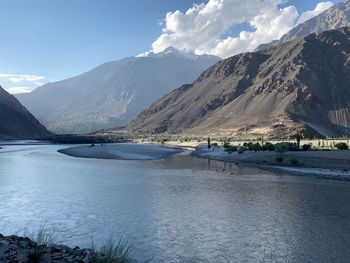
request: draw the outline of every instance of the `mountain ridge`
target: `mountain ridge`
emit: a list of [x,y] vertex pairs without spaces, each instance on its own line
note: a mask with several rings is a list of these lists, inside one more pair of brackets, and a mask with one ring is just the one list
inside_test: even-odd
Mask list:
[[191,82],[205,69],[217,62],[219,58],[212,56],[198,56],[191,58],[174,49],[169,52],[157,55],[157,57],[148,56],[142,57],[130,57],[102,64],[93,69],[78,76],[57,82],[46,84],[30,93],[15,95],[19,100],[43,123],[52,131],[59,133],[86,133],[126,125],[154,101],[183,83]]
[[287,33],[280,38],[282,39],[271,41],[273,42],[263,44],[258,46],[255,51],[260,51],[269,48],[273,46],[277,46],[295,39],[301,38],[313,33],[318,33],[343,27],[350,27],[350,1],[346,0],[346,1],[336,4],[318,15],[298,25],[292,29]]
[[347,27],[318,34],[314,34],[259,52],[245,53],[237,55],[219,62],[201,74],[195,82],[181,87],[152,104],[150,108],[141,113],[136,120],[130,124],[127,131],[137,133],[178,133],[244,136],[268,135],[274,137],[284,137],[302,133],[307,137],[320,136],[333,136],[350,135],[350,102],[345,98],[350,95],[350,90],[347,85],[350,81],[350,29]]
[[53,135],[37,120],[35,118],[14,96],[7,93],[0,85],[0,139],[37,139]]

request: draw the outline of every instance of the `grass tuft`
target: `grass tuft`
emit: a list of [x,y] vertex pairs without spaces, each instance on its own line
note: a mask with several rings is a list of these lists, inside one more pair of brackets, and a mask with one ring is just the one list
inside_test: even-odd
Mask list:
[[45,225],[41,225],[38,230],[30,232],[29,232],[27,228],[24,233],[24,236],[30,238],[33,242],[34,240],[34,248],[32,252],[28,255],[29,262],[34,263],[40,263],[46,251],[48,246],[50,246],[54,244],[56,240],[56,236],[51,232],[50,232],[46,229]]
[[38,230],[29,232],[28,229],[25,229],[24,233],[24,237],[28,237],[29,238],[33,241],[37,243],[38,246],[48,246],[52,245],[56,242],[57,238],[54,234],[53,232],[48,231],[48,229],[44,226],[46,225],[41,225]]
[[109,238],[107,239],[105,244],[98,250],[95,247],[93,243],[92,246],[92,263],[129,263],[130,261],[130,255],[133,248],[133,246],[128,243],[129,242],[121,240],[117,241],[112,237],[114,236],[109,236]]

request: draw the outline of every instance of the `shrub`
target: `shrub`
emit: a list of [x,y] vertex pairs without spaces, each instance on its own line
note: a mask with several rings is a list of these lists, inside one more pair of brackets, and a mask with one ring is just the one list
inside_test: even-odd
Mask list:
[[246,148],[242,147],[241,146],[238,150],[239,155],[240,154],[243,154],[246,150]]
[[45,225],[43,225],[36,231],[30,232],[26,230],[25,229],[24,236],[29,238],[33,241],[35,242],[34,248],[33,250],[28,256],[29,261],[33,263],[37,263],[41,262],[42,258],[46,251],[48,245],[49,246],[50,246],[54,244],[56,240],[56,236],[52,233],[49,232],[45,227]]
[[275,159],[276,163],[280,164],[283,163],[284,159],[283,156],[277,156]]
[[269,142],[265,143],[262,147],[262,150],[265,151],[274,151],[275,149],[275,148],[274,144],[273,144]]
[[275,146],[275,151],[278,153],[282,154],[288,151],[289,151],[289,143],[277,143]]
[[225,147],[225,151],[231,154],[234,152],[237,152],[238,151],[238,147],[236,146],[229,146],[231,145]]
[[339,143],[335,144],[335,147],[339,150],[348,150],[349,148],[347,144],[342,142],[343,143]]
[[248,142],[250,143],[245,142],[243,145],[243,147],[248,149],[250,151],[255,151],[255,152],[263,150],[263,148],[259,142],[258,142],[254,144],[253,142]]
[[279,153],[284,153],[288,151],[298,151],[300,150],[297,144],[296,143],[283,142],[275,144],[275,151]]
[[224,141],[223,146],[225,149],[230,147],[230,143],[228,141]]
[[162,138],[158,141],[162,144],[166,144],[164,143],[168,141],[168,139],[166,138]]
[[298,159],[293,158],[292,157],[289,161],[291,165],[296,166],[300,165],[299,164],[299,163]]
[[302,150],[305,151],[310,151],[311,149],[311,145],[309,144],[306,144],[302,145]]
[[297,143],[288,143],[288,151],[300,151],[300,148]]
[[225,140],[224,145],[223,143],[223,148],[224,146],[225,151],[231,154],[234,152],[235,152],[239,149],[238,148],[237,146],[231,146],[229,142],[227,141],[229,140]]
[[253,144],[252,146],[252,150],[255,151],[255,152],[263,150],[262,149],[262,145],[261,147],[260,143],[256,142],[258,143]]

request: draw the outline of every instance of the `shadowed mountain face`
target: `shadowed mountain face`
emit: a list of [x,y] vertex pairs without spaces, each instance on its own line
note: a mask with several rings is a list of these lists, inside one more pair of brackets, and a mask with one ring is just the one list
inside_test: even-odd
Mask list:
[[132,57],[113,62],[106,63],[88,72],[73,78],[45,85],[28,94],[20,94],[16,97],[43,123],[52,131],[59,133],[85,133],[113,127],[126,125],[153,102],[180,85],[194,81],[201,72],[217,62],[219,58],[211,56],[198,56],[171,48],[159,54],[152,53],[145,57]]
[[270,43],[261,45],[255,51],[263,50],[272,46],[277,46],[295,39],[301,38],[313,33],[319,33],[330,30],[337,29],[343,27],[350,27],[350,1],[346,1],[335,5],[329,9],[317,16],[297,26],[290,31],[285,35],[278,41],[274,41]]
[[9,94],[0,86],[0,139],[37,139],[51,135],[41,123],[23,106],[21,104],[15,97]]
[[141,133],[166,133],[208,134],[246,136],[266,134],[279,137],[292,135],[301,132],[306,136],[322,135],[335,136],[350,134],[350,28],[343,28],[338,30],[328,31],[318,35],[313,34],[301,39],[289,42],[262,52],[241,54],[219,62],[206,71],[192,85],[184,85],[157,101],[148,109],[138,116],[129,127],[129,131]]

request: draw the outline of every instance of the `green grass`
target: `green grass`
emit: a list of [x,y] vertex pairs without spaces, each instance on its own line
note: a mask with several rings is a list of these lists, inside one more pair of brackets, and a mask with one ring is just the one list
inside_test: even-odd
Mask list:
[[49,231],[48,230],[45,226],[46,225],[42,225],[36,231],[34,230],[30,232],[29,232],[27,228],[24,232],[24,236],[29,238],[33,241],[37,243],[38,246],[44,246],[42,245],[48,246],[52,245],[56,242],[57,238],[54,234],[53,232]]
[[[133,247],[129,242],[122,239],[117,240],[111,235],[102,246],[101,248],[97,249],[92,241],[92,244],[91,253],[92,251],[91,260],[92,263],[127,263],[131,262],[130,257]],[[41,225],[38,230],[29,231],[25,229],[23,236],[31,239],[35,244],[32,252],[27,255],[29,263],[39,263],[42,261],[43,257],[47,250],[47,248],[55,244],[57,239],[53,232],[48,230],[45,225]]]
[[33,251],[28,255],[28,258],[29,262],[33,263],[37,263],[41,262],[41,260],[46,251],[48,246],[50,246],[54,244],[56,240],[56,237],[52,232],[48,231],[45,225],[41,225],[38,230],[29,232],[27,228],[26,231],[25,229],[24,236],[29,238],[36,243],[35,244]]
[[279,164],[282,164],[284,160],[283,156],[279,155],[281,156],[277,156],[275,159],[275,162]]
[[290,164],[293,166],[298,166],[299,164],[299,163],[298,159],[294,158],[290,158],[292,159],[289,159]]
[[95,249],[94,243],[92,246],[92,263],[129,263],[130,261],[130,255],[133,248],[133,246],[128,243],[128,242],[121,239],[117,242],[111,235],[106,241],[104,245],[99,249]]

